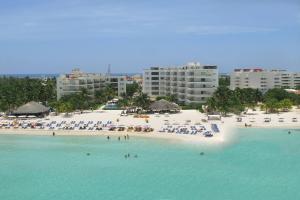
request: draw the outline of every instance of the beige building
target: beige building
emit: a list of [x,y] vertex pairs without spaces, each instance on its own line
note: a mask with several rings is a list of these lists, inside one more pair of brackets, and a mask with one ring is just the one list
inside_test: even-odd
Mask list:
[[285,70],[266,70],[259,68],[253,68],[249,69],[236,69],[231,73],[230,78],[230,87],[231,89],[240,88],[253,88],[258,89],[263,92],[265,92],[270,89],[275,88],[295,88],[300,85],[300,73],[288,72]]
[[98,91],[105,87],[108,84],[110,84],[116,89],[119,96],[123,93],[126,93],[126,77],[124,76],[113,76],[101,74],[89,73],[85,73],[79,70],[79,69],[75,69],[69,74],[64,74],[60,75],[57,79],[57,99],[60,99],[62,96],[67,95],[74,93],[80,92],[81,88],[86,88],[91,96],[93,97],[96,91],[98,90]]
[[179,102],[187,104],[194,103],[204,103],[210,97],[211,97],[218,86],[218,70],[217,66],[213,65],[201,65],[200,63],[194,62],[183,66],[177,67],[153,67],[144,70],[143,77],[143,92],[147,94],[151,97],[163,96],[170,95],[176,95]]

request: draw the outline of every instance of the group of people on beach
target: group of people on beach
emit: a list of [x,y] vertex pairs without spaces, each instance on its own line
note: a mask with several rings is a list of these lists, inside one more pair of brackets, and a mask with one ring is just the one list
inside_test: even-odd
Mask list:
[[[124,135],[124,140],[129,140],[130,138],[128,134],[126,135]],[[109,136],[107,136],[107,140],[110,140],[112,138]],[[118,141],[122,140],[121,139],[121,136],[118,136]]]

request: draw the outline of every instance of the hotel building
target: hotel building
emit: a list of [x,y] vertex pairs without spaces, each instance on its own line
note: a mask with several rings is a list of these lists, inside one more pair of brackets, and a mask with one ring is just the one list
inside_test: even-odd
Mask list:
[[218,86],[218,71],[217,66],[213,65],[201,65],[197,63],[189,63],[186,65],[179,67],[167,67],[163,68],[159,67],[152,67],[149,69],[145,69],[143,75],[143,92],[147,94],[151,97],[163,96],[170,95],[176,95],[178,101],[185,104],[196,103],[204,103],[210,97],[211,97]]
[[119,97],[122,93],[126,93],[126,77],[124,76],[115,76],[100,74],[90,73],[86,73],[82,72],[78,69],[74,69],[70,74],[63,74],[58,77],[57,78],[57,99],[59,100],[62,96],[80,92],[82,88],[86,88],[91,97],[94,97],[95,92],[100,90],[106,86],[108,84],[112,85],[112,86],[117,92]]
[[253,88],[258,89],[263,92],[265,92],[270,89],[275,88],[290,88],[292,89],[300,86],[300,73],[288,72],[285,70],[266,70],[259,68],[255,68],[251,69],[236,69],[231,73],[230,78],[230,89],[241,88]]

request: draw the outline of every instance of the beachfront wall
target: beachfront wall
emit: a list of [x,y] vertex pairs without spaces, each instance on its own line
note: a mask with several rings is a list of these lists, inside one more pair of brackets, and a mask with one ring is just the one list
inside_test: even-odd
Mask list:
[[200,65],[200,63],[188,63],[187,65],[180,67],[163,68],[157,67],[152,67],[149,69],[144,70],[143,77],[143,92],[147,94],[153,98],[160,96],[175,95],[180,103],[188,104],[193,103],[205,103],[208,98],[211,97],[218,86],[218,70],[217,66],[213,65]]

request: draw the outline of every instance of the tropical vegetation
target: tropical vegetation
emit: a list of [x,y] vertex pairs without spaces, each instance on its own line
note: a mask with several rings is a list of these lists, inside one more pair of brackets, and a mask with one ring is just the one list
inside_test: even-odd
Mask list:
[[27,77],[23,78],[9,77],[0,77],[0,111],[8,111],[8,112],[13,110],[19,106],[26,103],[30,101],[34,101],[41,102],[46,105],[56,100],[56,82],[54,78],[42,79],[34,79]]
[[260,108],[266,111],[267,113],[272,112],[287,111],[291,109],[293,105],[300,105],[300,96],[298,95],[289,93],[283,89],[279,88],[271,89],[264,94],[257,89],[248,88],[242,89],[238,88],[234,90],[230,90],[227,86],[219,86],[211,98],[208,99],[207,104],[207,111],[210,112],[217,111],[226,116],[229,113],[233,113],[238,114],[249,109],[255,109],[260,103]]

